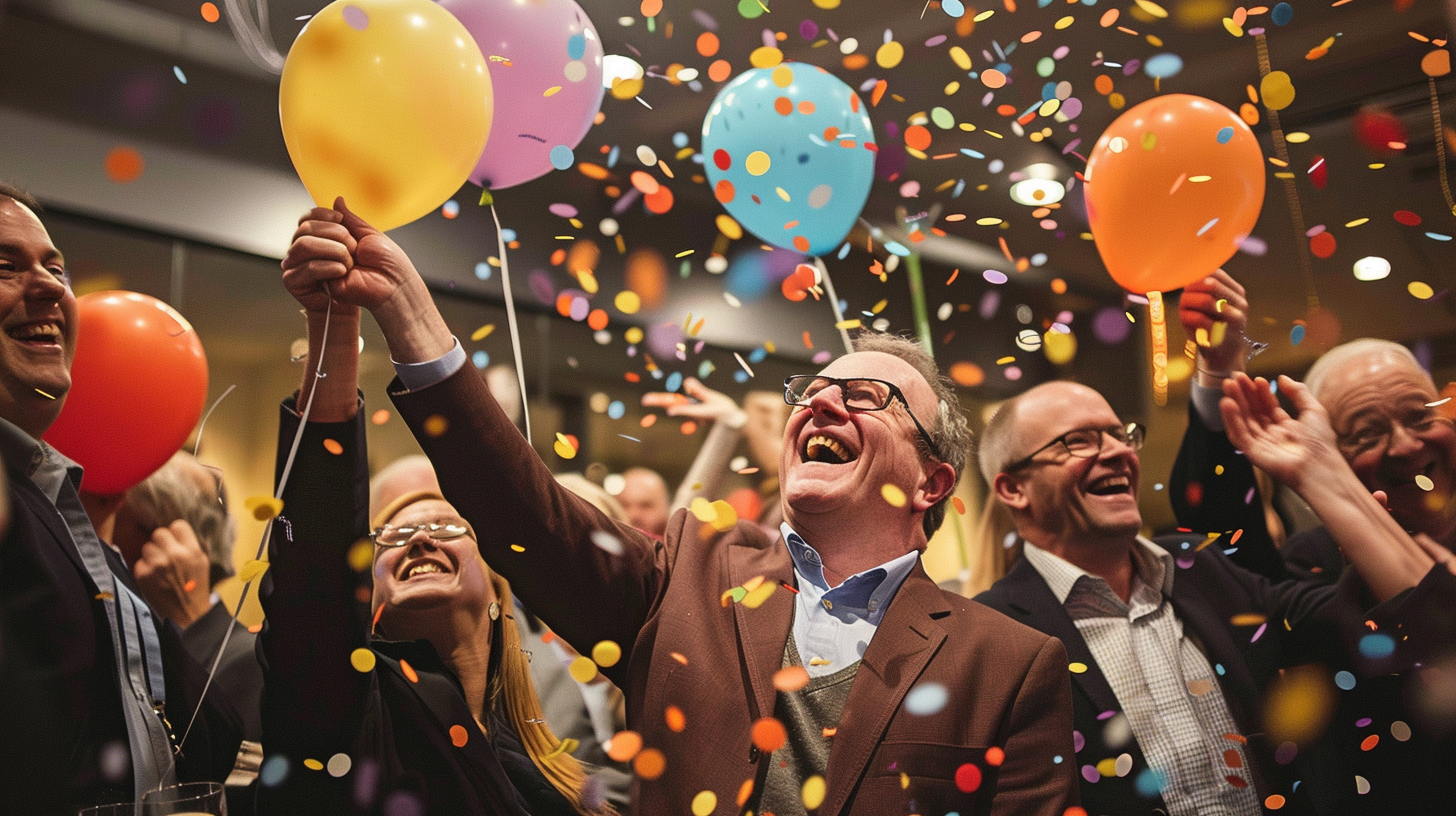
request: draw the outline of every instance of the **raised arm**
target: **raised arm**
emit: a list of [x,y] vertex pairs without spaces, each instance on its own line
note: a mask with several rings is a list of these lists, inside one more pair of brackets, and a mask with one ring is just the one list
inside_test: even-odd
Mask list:
[[1279,406],[1266,381],[1237,374],[1225,382],[1221,410],[1230,440],[1245,452],[1250,461],[1293,489],[1311,506],[1379,601],[1388,600],[1407,588],[1416,586],[1435,564],[1429,555],[1409,536],[1358,480],[1338,451],[1327,414],[1302,384],[1283,376],[1278,382],[1300,415],[1293,417]]
[[654,392],[643,395],[642,405],[663,408],[669,416],[689,418],[713,423],[703,444],[674,496],[670,511],[687,508],[696,497],[715,498],[719,496],[732,454],[742,436],[748,416],[731,397],[708,387],[695,378],[689,377],[683,383],[683,393]]

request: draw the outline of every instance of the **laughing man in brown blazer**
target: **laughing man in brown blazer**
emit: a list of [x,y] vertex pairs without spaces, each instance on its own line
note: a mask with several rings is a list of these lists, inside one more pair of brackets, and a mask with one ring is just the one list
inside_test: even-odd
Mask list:
[[921,813],[1062,814],[1076,802],[1068,661],[1061,643],[934,585],[918,560],[967,459],[969,434],[953,393],[918,346],[882,336],[861,337],[856,352],[786,384],[786,400],[797,406],[785,429],[781,476],[785,526],[771,539],[750,521],[706,523],[682,510],[671,519],[662,542],[610,520],[561,487],[494,401],[433,304],[425,284],[399,246],[341,206],[307,214],[285,265],[284,283],[295,293],[330,288],[334,298],[372,311],[406,376],[391,385],[391,397],[438,471],[447,498],[477,529],[482,556],[549,625],[584,655],[608,640],[621,648],[621,662],[604,661],[603,671],[626,692],[629,725],[640,737],[633,810],[643,814],[817,813],[821,816]]

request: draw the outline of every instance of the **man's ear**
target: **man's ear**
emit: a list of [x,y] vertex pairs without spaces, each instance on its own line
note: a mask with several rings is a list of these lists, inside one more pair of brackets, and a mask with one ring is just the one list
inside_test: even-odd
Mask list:
[[955,469],[949,463],[937,463],[928,472],[915,498],[915,506],[917,510],[924,511],[943,500],[953,491],[956,481]]
[[991,485],[992,491],[996,498],[1010,509],[1018,510],[1023,509],[1029,504],[1029,497],[1026,493],[1023,485],[1017,478],[1006,472],[997,474]]

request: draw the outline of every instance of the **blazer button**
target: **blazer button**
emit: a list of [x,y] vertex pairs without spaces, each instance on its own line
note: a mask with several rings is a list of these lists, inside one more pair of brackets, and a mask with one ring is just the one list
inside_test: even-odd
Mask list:
[[760,749],[755,745],[750,746],[749,759],[749,763],[755,763],[759,760],[760,754]]

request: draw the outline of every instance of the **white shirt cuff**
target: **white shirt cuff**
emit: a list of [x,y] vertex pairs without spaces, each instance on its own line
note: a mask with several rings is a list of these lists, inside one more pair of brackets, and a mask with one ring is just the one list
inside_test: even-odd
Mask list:
[[400,363],[391,359],[397,375],[402,385],[411,392],[418,391],[439,383],[453,375],[466,363],[467,356],[457,337],[452,337],[454,344],[451,350],[439,358],[421,363]]

